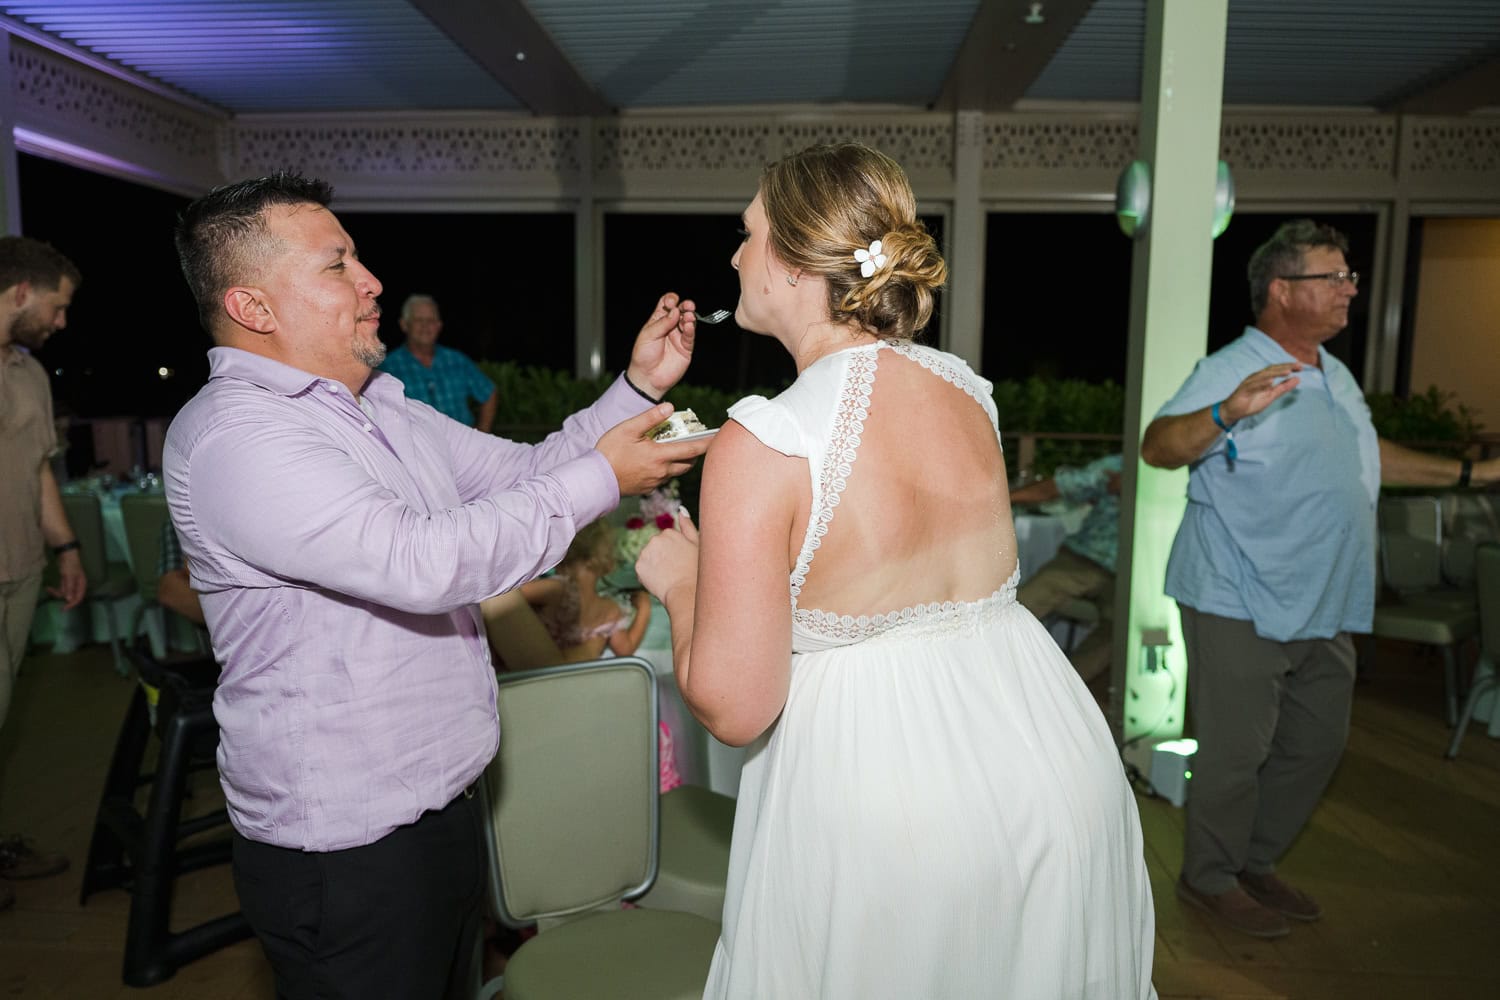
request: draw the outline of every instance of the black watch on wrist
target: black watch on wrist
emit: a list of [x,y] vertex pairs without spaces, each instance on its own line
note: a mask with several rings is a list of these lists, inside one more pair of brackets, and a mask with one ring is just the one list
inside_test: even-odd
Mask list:
[[82,549],[79,541],[75,539],[52,547],[51,551],[54,555],[59,556],[67,552]]

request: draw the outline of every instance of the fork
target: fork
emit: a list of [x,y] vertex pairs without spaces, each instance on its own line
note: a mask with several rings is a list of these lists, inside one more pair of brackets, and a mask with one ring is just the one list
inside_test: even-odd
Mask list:
[[707,314],[701,313],[697,314],[695,321],[712,325],[720,323],[729,318],[734,313],[725,309],[720,309]]

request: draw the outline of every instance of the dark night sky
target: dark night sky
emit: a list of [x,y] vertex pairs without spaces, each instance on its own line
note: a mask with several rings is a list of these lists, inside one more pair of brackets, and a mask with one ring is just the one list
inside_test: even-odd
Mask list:
[[[40,357],[53,372],[56,400],[79,416],[170,415],[203,383],[208,342],[176,263],[170,232],[185,198],[24,154],[19,157],[23,232],[55,244],[78,264],[85,276],[65,331],[52,337]],[[444,308],[444,342],[475,357],[572,369],[574,320],[573,225],[568,214],[420,214],[341,212],[364,260],[384,284],[382,337],[393,346],[401,340],[396,320],[402,298],[413,290],[433,294]],[[1108,214],[993,213],[988,221],[983,375],[995,381],[1033,375],[1123,381],[1132,247]],[[738,286],[729,262],[737,241],[738,216],[617,213],[605,216],[606,369],[619,371],[638,327],[664,290],[695,298],[701,309],[734,308]],[[736,391],[781,385],[793,375],[789,360],[773,340],[741,332],[731,322],[704,332],[688,381]],[[1249,318],[1243,267],[1250,253],[1287,216],[1240,214],[1215,244],[1209,337],[1211,351],[1236,336]],[[1351,236],[1351,266],[1369,273],[1375,215],[1319,215]],[[1329,345],[1357,374],[1361,368],[1370,304],[1364,294],[1355,299],[1350,328]]]

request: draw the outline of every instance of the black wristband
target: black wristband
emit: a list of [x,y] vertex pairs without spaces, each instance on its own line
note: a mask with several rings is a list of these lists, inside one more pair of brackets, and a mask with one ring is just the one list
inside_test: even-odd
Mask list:
[[1469,487],[1473,464],[1471,459],[1465,458],[1461,460],[1461,468],[1457,484],[1458,487],[1462,488]]
[[51,550],[53,554],[59,556],[67,552],[81,549],[80,543],[75,539],[53,547]]
[[627,385],[639,395],[648,401],[654,404],[659,404],[662,400],[659,398],[654,398],[632,382],[626,372],[621,375]]

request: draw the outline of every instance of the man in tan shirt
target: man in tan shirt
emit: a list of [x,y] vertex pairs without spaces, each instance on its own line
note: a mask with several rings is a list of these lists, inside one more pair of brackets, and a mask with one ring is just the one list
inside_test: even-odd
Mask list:
[[[72,609],[84,598],[86,583],[76,540],[68,522],[49,460],[57,446],[48,373],[30,354],[66,324],[66,311],[82,276],[74,264],[50,246],[27,237],[0,236],[0,727],[4,723],[42,581],[47,546],[56,554],[61,583],[48,591]],[[0,910],[13,904],[15,896],[9,880],[52,875],[68,867],[65,856],[39,851],[20,836],[0,837]]]

